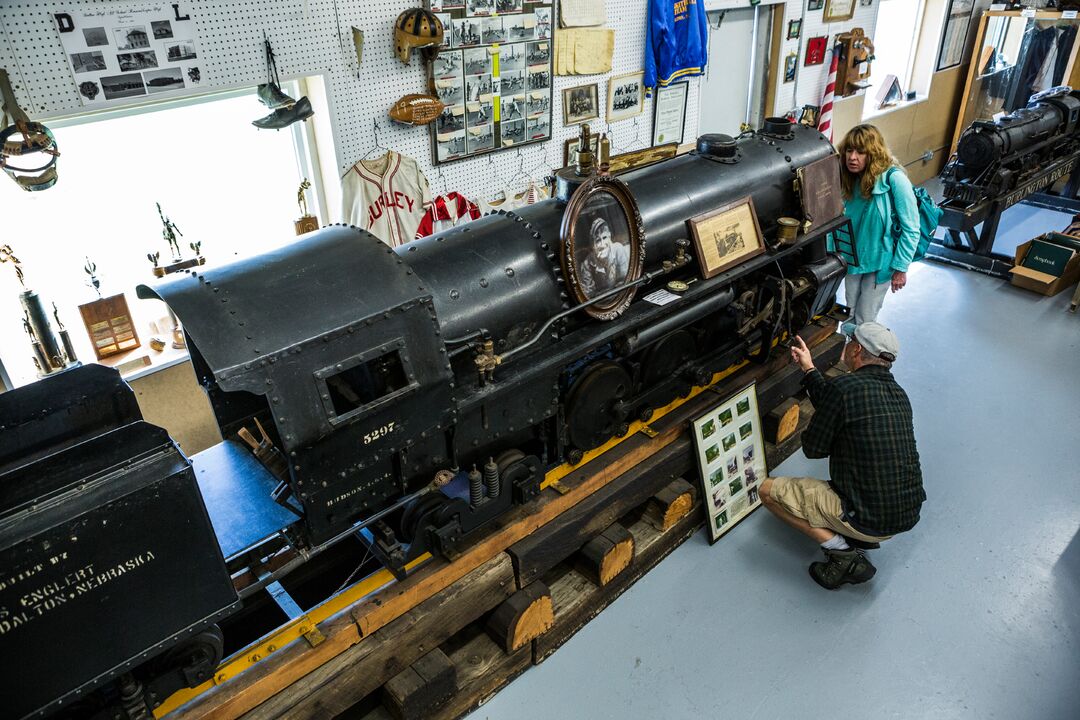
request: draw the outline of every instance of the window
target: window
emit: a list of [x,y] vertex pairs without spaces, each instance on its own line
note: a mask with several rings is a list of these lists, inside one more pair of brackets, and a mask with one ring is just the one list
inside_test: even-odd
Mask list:
[[[188,244],[198,242],[209,266],[221,265],[295,240],[294,220],[301,214],[295,200],[303,176],[318,184],[319,174],[304,122],[280,131],[256,129],[250,121],[268,113],[250,89],[50,123],[60,150],[58,183],[50,190],[28,193],[0,174],[3,239],[22,262],[27,287],[38,291],[50,309],[54,301],[83,363],[96,360],[77,306],[97,298],[83,269],[87,256],[96,264],[103,297],[124,291],[143,347],[136,354],[149,351],[150,323],[168,315],[162,302],[136,299],[135,285],[155,282],[147,253],[161,251],[160,264],[167,264],[170,257],[155,202],[183,234],[178,239],[185,258],[194,255]],[[19,285],[10,266],[0,264],[0,359],[17,386],[36,378],[29,341],[23,329]]]
[[864,115],[872,114],[878,110],[877,95],[889,74],[894,75],[898,78],[901,88],[905,93],[913,89],[919,92],[925,92],[927,88],[916,88],[912,86],[913,69],[919,44],[920,27],[924,8],[924,0],[880,0],[873,39],[875,58],[871,65],[870,89],[865,93],[865,104]]

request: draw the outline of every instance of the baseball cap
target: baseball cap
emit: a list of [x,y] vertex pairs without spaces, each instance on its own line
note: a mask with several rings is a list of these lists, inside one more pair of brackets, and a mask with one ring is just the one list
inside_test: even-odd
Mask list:
[[850,328],[845,324],[844,332],[849,337],[854,337],[870,355],[889,361],[895,361],[899,353],[899,341],[895,334],[888,328],[876,322],[866,322]]

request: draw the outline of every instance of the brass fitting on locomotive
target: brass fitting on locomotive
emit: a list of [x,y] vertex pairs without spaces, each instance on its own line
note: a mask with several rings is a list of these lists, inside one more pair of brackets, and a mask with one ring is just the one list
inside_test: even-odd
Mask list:
[[479,380],[481,385],[493,380],[493,371],[501,362],[501,357],[494,355],[494,345],[492,340],[488,339],[483,342],[474,361],[479,375]]

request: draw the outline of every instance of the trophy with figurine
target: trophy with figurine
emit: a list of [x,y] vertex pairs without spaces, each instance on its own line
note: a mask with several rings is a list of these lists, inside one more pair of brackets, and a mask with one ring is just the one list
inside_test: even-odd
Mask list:
[[[170,274],[205,264],[205,258],[201,254],[201,241],[189,242],[188,246],[193,252],[193,257],[185,259],[182,254],[178,238],[184,235],[175,223],[163,213],[160,203],[155,203],[163,226],[162,235],[168,246],[172,257],[171,263],[160,265],[161,251],[148,253],[147,258],[153,265],[152,271],[155,277],[162,278]],[[179,320],[170,307],[169,315],[173,325],[171,331],[173,348],[181,349],[186,346]]]
[[306,191],[312,186],[308,178],[304,178],[298,189],[297,196],[297,200],[301,213],[301,217],[294,222],[296,234],[301,235],[319,229],[319,222],[317,216],[313,215],[308,212],[308,207],[306,197]]
[[57,306],[53,303],[53,316],[57,323],[59,340],[54,332],[41,297],[34,290],[27,288],[24,273],[19,260],[10,245],[1,245],[0,250],[0,263],[9,263],[14,267],[16,276],[23,290],[19,296],[23,311],[23,326],[30,341],[38,377],[42,377],[79,365],[69,334],[60,320]]

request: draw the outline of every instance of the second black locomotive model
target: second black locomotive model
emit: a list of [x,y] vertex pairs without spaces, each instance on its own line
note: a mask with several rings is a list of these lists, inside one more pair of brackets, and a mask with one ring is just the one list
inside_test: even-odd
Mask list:
[[[1042,187],[1030,189],[1024,187],[1031,181],[1041,179],[1050,166],[1080,152],[1080,93],[1064,86],[1043,91],[1032,97],[1029,105],[993,121],[976,121],[960,136],[955,156],[941,173],[946,201],[968,205],[1005,196],[1012,192],[1024,193],[1018,199]],[[1068,174],[1073,168],[1069,165],[1064,174]]]
[[993,247],[1001,214],[1010,207],[1067,179],[1068,183],[1057,199],[1042,197],[1054,206],[1069,205],[1076,195],[1080,163],[1080,93],[1062,85],[1033,95],[1027,106],[993,121],[976,121],[961,134],[955,153],[941,173],[944,199],[939,206],[944,210],[939,224],[949,232],[942,243],[931,248],[928,254],[946,262],[958,262],[966,267],[974,267],[1005,278],[1013,257],[994,253]]
[[[846,261],[826,248],[826,237],[851,227],[842,217],[814,217],[812,232],[714,272],[702,273],[697,248],[720,256],[752,249],[755,239],[733,224],[691,246],[688,222],[750,196],[765,238],[773,239],[778,217],[804,215],[793,183],[799,170],[815,162],[837,162],[832,145],[816,130],[772,120],[763,131],[733,138],[705,135],[696,152],[614,178],[564,179],[559,198],[480,220],[393,250],[356,227],[332,226],[307,235],[290,245],[220,268],[194,271],[139,294],[165,300],[183,322],[196,374],[206,390],[226,442],[186,460],[161,431],[141,421],[129,389],[102,368],[78,369],[0,398],[0,565],[9,575],[0,585],[0,643],[5,657],[20,658],[4,706],[17,717],[42,716],[104,685],[110,702],[156,707],[173,688],[203,683],[221,657],[220,619],[322,551],[356,534],[396,574],[427,552],[451,553],[478,527],[537,495],[550,474],[580,463],[597,449],[747,357],[765,358],[781,335],[799,330],[832,304]],[[127,643],[119,647],[76,629],[95,615],[103,591],[121,616],[139,619]],[[148,532],[145,522],[158,515],[171,517],[176,531]],[[58,645],[75,658],[64,677],[55,678]],[[203,560],[196,568],[174,549],[181,538]],[[173,613],[169,608],[197,591],[199,601]],[[57,679],[44,685],[31,682],[36,675]]]

